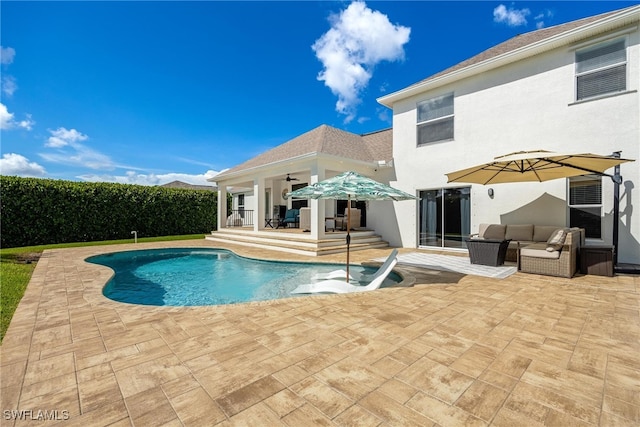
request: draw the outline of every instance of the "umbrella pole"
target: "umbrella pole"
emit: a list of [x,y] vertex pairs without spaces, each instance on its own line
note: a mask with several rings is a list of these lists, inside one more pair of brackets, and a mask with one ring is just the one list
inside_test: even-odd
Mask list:
[[350,233],[350,219],[351,209],[350,196],[348,197],[347,220],[347,232],[346,241],[347,247],[346,270],[346,280],[347,284],[349,282],[349,278],[350,248],[350,242],[351,238]]
[[[613,216],[613,230],[612,243],[614,247],[613,260],[614,269],[617,265],[618,261],[618,251],[619,229],[619,201],[620,183],[622,182],[622,178],[620,175],[620,165],[616,165],[614,168],[614,175],[612,179],[614,183]],[[617,151],[611,155],[616,158],[620,158],[621,152]]]

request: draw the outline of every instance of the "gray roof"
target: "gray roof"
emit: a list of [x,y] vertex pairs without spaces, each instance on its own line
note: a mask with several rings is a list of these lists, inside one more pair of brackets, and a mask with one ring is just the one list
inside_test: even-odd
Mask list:
[[498,56],[538,42],[553,37],[582,26],[601,19],[619,12],[619,10],[589,17],[563,24],[541,29],[518,35],[504,42],[486,50],[470,58],[451,67],[433,75],[415,84],[418,84],[450,73],[457,70],[485,61]]
[[[600,21],[604,22],[610,17],[615,20],[615,15],[624,16],[631,14],[637,15],[640,6],[636,5],[630,7],[609,12],[546,28],[541,29],[518,35],[504,42],[490,48],[470,58],[398,91],[389,94],[378,99],[380,103],[391,108],[394,101],[413,94],[422,87],[454,76],[459,73],[475,69],[480,71],[480,66],[492,63],[492,61],[502,60],[517,52],[522,52],[532,47],[546,44],[550,48],[558,45],[556,41],[560,38],[566,38],[565,43],[575,42],[577,32],[583,29],[591,28],[591,24],[597,25]],[[620,26],[637,21],[637,16],[629,18],[625,18],[620,21]],[[530,50],[531,54],[539,53],[541,50]],[[514,55],[513,60],[518,60]],[[498,64],[505,62],[494,62]]]
[[274,148],[267,151],[217,175],[216,179],[246,170],[308,155],[320,154],[366,162],[374,162],[380,160],[388,161],[392,159],[392,128],[362,135],[355,134],[326,125],[322,125]]

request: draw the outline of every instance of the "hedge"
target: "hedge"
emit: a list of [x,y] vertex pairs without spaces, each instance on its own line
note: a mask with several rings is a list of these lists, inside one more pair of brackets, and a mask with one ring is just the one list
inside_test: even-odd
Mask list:
[[2,248],[48,244],[123,239],[132,238],[132,231],[137,231],[138,237],[149,237],[187,234],[208,233],[216,226],[217,193],[204,190],[194,190],[107,183],[92,183],[57,180],[0,176],[0,193],[1,243]]

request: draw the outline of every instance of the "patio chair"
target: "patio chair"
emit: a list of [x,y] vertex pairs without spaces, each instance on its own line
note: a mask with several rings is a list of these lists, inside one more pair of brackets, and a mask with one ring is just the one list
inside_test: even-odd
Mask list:
[[376,277],[366,285],[361,285],[361,286],[349,284],[344,280],[335,279],[331,280],[327,280],[309,284],[300,285],[291,292],[293,294],[326,293],[346,293],[372,291],[378,289],[398,262],[397,258],[393,258],[391,262],[388,263],[383,271]]
[[[348,226],[350,230],[360,227],[361,217],[361,213],[360,209],[352,208]],[[348,209],[345,209],[344,216],[336,218],[336,222],[335,226],[341,230],[347,230],[347,222],[348,212],[347,214]]]
[[299,223],[299,209],[291,209],[287,210],[285,215],[283,219],[280,221],[279,226],[286,227],[289,225],[287,224],[293,224],[293,226],[297,228]]
[[[382,265],[379,267],[377,271],[370,275],[363,275],[359,276],[359,279],[363,279],[371,281],[378,277],[381,274],[383,274],[389,264],[395,259],[397,259],[398,249],[394,248],[389,255]],[[317,274],[311,277],[311,280],[323,280],[340,279],[345,280],[347,272],[343,269],[338,269],[325,274]],[[349,281],[356,280],[352,275],[349,275]]]

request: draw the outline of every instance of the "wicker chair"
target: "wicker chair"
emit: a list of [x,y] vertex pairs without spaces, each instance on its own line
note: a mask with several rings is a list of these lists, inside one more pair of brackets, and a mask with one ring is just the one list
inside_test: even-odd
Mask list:
[[[546,251],[546,244],[542,243],[538,243],[526,246],[520,249],[520,271],[527,273],[546,275],[570,278],[576,273],[578,264],[578,254],[582,241],[582,234],[583,230],[570,230],[567,234],[563,246],[559,252],[554,254]],[[553,258],[552,255],[557,255],[557,258]]]

